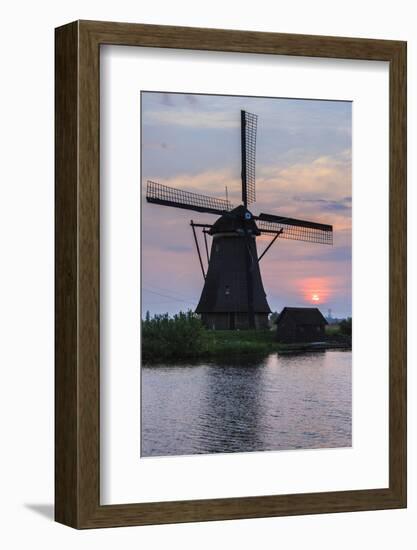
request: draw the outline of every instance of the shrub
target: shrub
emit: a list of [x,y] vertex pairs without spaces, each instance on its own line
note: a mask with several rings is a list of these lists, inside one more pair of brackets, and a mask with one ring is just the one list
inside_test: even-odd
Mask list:
[[340,323],[340,332],[341,334],[351,336],[352,334],[352,318],[350,317],[346,319],[343,319]]
[[171,317],[168,314],[156,315],[151,318],[147,313],[145,320],[142,321],[142,361],[170,360],[191,358],[200,355],[206,351],[208,344],[208,335],[199,317],[191,311],[186,312],[181,312]]

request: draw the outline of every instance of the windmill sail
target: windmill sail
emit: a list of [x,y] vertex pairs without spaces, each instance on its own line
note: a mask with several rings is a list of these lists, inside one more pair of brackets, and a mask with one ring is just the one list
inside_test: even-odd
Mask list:
[[182,190],[163,185],[153,181],[147,181],[147,187],[146,198],[148,202],[168,206],[212,214],[221,215],[229,211],[233,208],[228,200],[220,199]]
[[255,202],[256,198],[255,181],[255,169],[257,122],[257,115],[241,110],[241,146],[242,168],[241,176],[242,178],[242,201],[245,206]]
[[261,213],[256,219],[257,226],[262,233],[277,233],[281,231],[279,237],[286,239],[296,240],[315,243],[333,245],[333,230],[332,225],[323,224],[319,223],[274,215]]

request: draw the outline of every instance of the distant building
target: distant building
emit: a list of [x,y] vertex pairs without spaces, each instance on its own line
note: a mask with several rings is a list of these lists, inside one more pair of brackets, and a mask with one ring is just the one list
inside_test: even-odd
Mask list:
[[325,335],[325,327],[328,323],[318,308],[307,308],[285,307],[281,312],[276,321],[277,329],[277,340],[284,343],[311,342],[318,341],[323,339]]

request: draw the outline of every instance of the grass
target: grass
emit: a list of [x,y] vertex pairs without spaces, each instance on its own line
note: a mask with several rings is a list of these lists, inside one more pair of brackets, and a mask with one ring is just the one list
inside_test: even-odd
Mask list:
[[237,355],[256,354],[264,354],[280,350],[283,346],[276,341],[276,336],[275,331],[266,330],[218,331],[208,331],[209,338],[208,355],[222,355],[233,354]]
[[[170,317],[166,314],[151,317],[147,314],[146,319],[142,321],[142,359],[143,363],[173,362],[230,357],[255,356],[261,356],[276,352],[289,352],[307,350],[310,344],[284,344],[277,342],[275,330],[238,330],[234,331],[208,330],[204,327],[199,317],[189,310]],[[326,329],[326,334],[330,340],[339,339],[340,330],[329,326]]]
[[339,324],[327,325],[325,328],[325,333],[327,341],[337,341],[335,340],[344,341],[351,341],[352,335],[352,318],[348,318],[343,320]]
[[210,331],[204,327],[199,317],[190,311],[185,313],[181,312],[171,318],[168,314],[156,315],[151,318],[148,314],[142,322],[142,361],[146,363],[210,358],[231,355],[265,354],[279,350],[283,347],[275,340],[275,332],[267,330],[263,331],[248,330],[242,331]]
[[325,326],[325,332],[327,336],[333,336],[338,335],[341,333],[340,330],[340,326],[336,324],[334,325],[329,325]]

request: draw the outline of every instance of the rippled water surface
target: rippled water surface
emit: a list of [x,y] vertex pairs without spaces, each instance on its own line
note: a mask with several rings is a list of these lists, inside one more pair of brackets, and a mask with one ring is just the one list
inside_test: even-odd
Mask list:
[[347,447],[351,445],[351,351],[326,351],[303,354],[282,355],[272,354],[266,358],[243,363],[209,363],[174,366],[155,365],[142,367],[142,427],[141,456],[150,456],[237,452],[307,448]]

